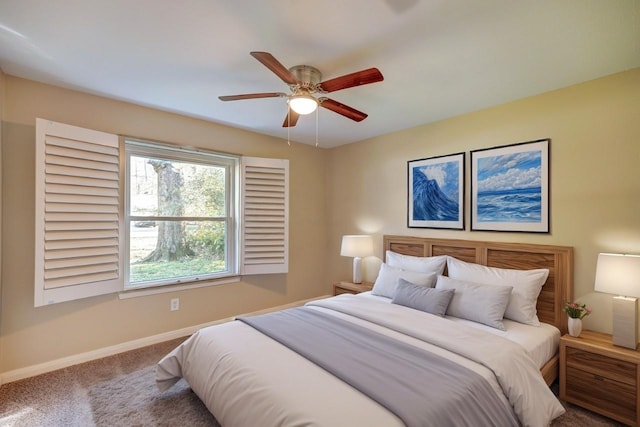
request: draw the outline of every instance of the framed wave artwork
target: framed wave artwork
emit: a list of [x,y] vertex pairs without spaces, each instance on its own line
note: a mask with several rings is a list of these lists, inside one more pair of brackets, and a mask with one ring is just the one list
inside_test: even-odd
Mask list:
[[425,228],[464,229],[464,187],[465,152],[455,154],[408,161],[408,227],[415,228]]
[[471,230],[532,232],[549,233],[549,138],[533,141],[486,149],[471,151]]

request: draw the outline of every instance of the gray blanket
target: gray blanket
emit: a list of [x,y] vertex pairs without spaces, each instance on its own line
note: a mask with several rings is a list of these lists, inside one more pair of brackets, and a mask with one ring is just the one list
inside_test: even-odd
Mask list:
[[399,417],[408,426],[517,426],[518,422],[511,411],[497,396],[486,380],[476,373],[440,356],[328,314],[306,307],[301,307],[260,316],[237,318],[308,359],[377,402]]

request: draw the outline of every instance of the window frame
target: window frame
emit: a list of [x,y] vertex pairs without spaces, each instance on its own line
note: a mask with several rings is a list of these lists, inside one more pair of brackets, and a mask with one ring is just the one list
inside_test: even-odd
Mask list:
[[[124,210],[123,221],[124,235],[123,290],[124,294],[156,289],[160,292],[164,288],[182,288],[195,284],[220,280],[238,276],[239,272],[239,252],[240,242],[238,182],[240,161],[240,156],[226,154],[205,150],[190,148],[128,137],[123,137],[124,174],[122,180],[124,199]],[[225,262],[227,267],[225,271],[198,275],[177,277],[143,282],[132,284],[130,280],[130,258],[131,226],[132,222],[144,220],[207,221],[222,222],[226,225]],[[197,217],[149,216],[131,215],[131,182],[130,169],[132,156],[152,157],[164,160],[225,168],[225,211],[223,216],[211,217]]]

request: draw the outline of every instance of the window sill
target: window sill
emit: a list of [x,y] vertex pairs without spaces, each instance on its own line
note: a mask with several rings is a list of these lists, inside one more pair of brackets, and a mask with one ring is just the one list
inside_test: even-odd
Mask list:
[[119,293],[119,299],[127,299],[152,295],[179,291],[232,283],[236,283],[240,281],[240,276],[231,276],[226,278],[215,279],[199,282],[186,283],[173,285],[168,285],[144,288],[123,291]]

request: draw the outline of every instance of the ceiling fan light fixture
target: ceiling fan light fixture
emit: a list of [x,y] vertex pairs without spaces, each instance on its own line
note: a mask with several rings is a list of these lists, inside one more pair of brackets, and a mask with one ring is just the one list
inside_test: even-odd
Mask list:
[[309,114],[316,110],[318,106],[318,102],[313,96],[309,95],[293,95],[288,101],[290,107],[297,113],[301,115]]

